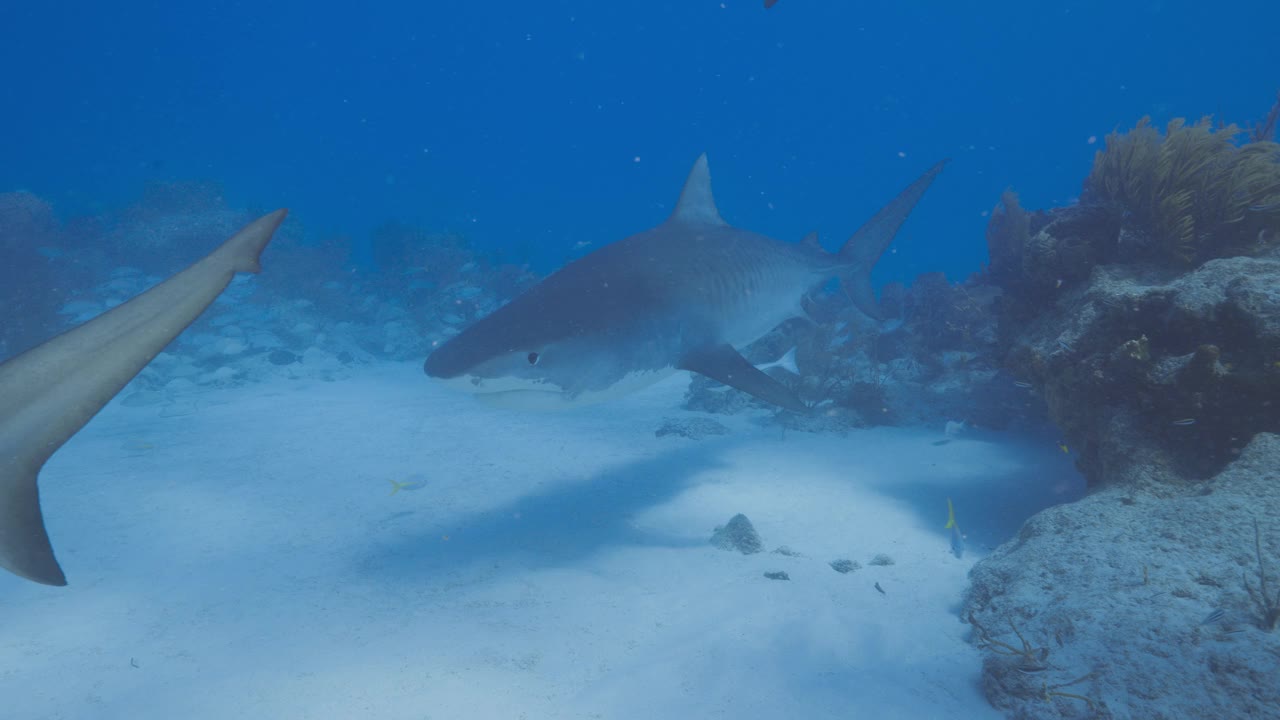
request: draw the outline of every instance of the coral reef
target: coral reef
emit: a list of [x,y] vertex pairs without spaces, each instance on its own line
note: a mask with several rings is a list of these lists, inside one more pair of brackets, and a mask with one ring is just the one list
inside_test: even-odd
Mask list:
[[1266,141],[1275,141],[1276,137],[1277,127],[1280,122],[1280,92],[1278,92],[1276,100],[1262,122],[1255,124],[1251,129],[1249,133],[1251,140],[1255,142]]
[[1018,536],[975,565],[963,615],[974,625],[973,641],[985,651],[983,688],[993,705],[1018,718],[1097,717],[1157,718],[1271,716],[1280,699],[1271,678],[1280,666],[1280,643],[1271,631],[1280,615],[1274,570],[1280,490],[1280,213],[1280,148],[1270,141],[1280,102],[1247,142],[1237,145],[1238,128],[1172,122],[1162,136],[1145,120],[1128,134],[1113,134],[1098,154],[1079,206],[1028,213],[1006,192],[987,229],[991,263],[984,280],[999,288],[996,352],[1002,366],[1041,397],[1094,491],[1084,500],[1046,510],[1028,521]]
[[1190,126],[1182,119],[1171,120],[1163,137],[1145,117],[1130,132],[1109,134],[1105,150],[1098,151],[1081,202],[1109,209],[1126,224],[1139,226],[1143,231],[1132,235],[1129,242],[1119,242],[1123,260],[1142,260],[1186,268],[1213,258],[1258,252],[1276,244],[1280,230],[1280,145],[1260,138],[1238,146],[1234,140],[1243,132],[1233,124],[1215,129],[1207,117]]
[[[976,281],[950,284],[940,272],[919,276],[910,288],[891,284],[882,292],[882,306],[892,319],[883,324],[872,321],[850,306],[844,296],[834,293],[811,298],[809,318],[789,321],[744,350],[746,357],[795,389],[813,411],[807,416],[781,412],[772,419],[788,428],[810,431],[842,431],[850,428],[883,425],[929,424],[940,426],[950,419],[999,430],[1017,423],[1043,422],[1043,403],[1020,389],[997,366],[995,314],[991,308],[1000,295],[996,288]],[[745,394],[695,376],[685,397],[688,410],[730,414],[748,409],[775,410]],[[770,366],[794,347],[795,367]]]
[[1280,668],[1280,635],[1269,630],[1267,612],[1275,601],[1273,585],[1264,604],[1259,598],[1259,577],[1274,581],[1280,551],[1280,436],[1260,433],[1223,472],[1204,482],[1114,483],[1082,500],[1045,511],[1028,521],[1018,536],[974,567],[962,614],[973,626],[973,641],[985,649],[982,688],[993,705],[1018,718],[1105,717],[1146,718],[1273,717],[1280,704],[1280,687],[1273,681]]
[[1031,214],[1022,208],[1015,193],[1007,189],[990,217],[986,234],[990,262],[983,282],[1001,287],[1005,295],[1017,298],[1017,309],[1028,317],[1055,298],[1063,287],[1070,287],[1086,280],[1094,266],[1116,260],[1117,239],[1122,225],[1119,217],[1109,209],[1095,206],[1078,206]]
[[[403,297],[418,313],[431,318],[442,318],[451,329],[449,335],[471,324],[532,285],[537,277],[518,266],[495,264],[492,259],[475,251],[462,236],[452,233],[434,233],[398,226],[398,232],[410,232],[412,239],[398,255],[394,264],[383,266],[388,260],[385,252],[380,255],[379,266],[393,268],[392,272],[383,272],[381,282],[374,287],[386,295]],[[374,234],[375,250],[387,240],[388,227]]]
[[998,346],[999,364],[1043,396],[1051,417],[1079,455],[1078,465],[1093,485],[1131,476],[1125,468],[1146,464],[1169,469],[1160,478],[1198,479],[1212,475],[1233,459],[1257,432],[1280,432],[1280,242],[1280,146],[1260,139],[1237,146],[1235,126],[1214,130],[1206,120],[1191,126],[1175,120],[1163,136],[1144,119],[1131,133],[1109,136],[1106,150],[1098,153],[1080,205],[1029,214],[1008,191],[989,222],[987,240],[992,262],[984,278],[1002,293],[993,306],[999,318]]
[[1183,477],[1201,478],[1222,469],[1258,431],[1280,432],[1280,268],[1280,257],[1238,257],[1210,261],[1191,272],[1168,280],[1133,265],[1098,266],[1086,284],[1068,290],[1030,319],[1024,304],[1001,303],[1002,336],[1007,340],[1006,366],[1044,392],[1051,416],[1080,455],[1078,464],[1092,484],[1113,479],[1124,465],[1156,463]]

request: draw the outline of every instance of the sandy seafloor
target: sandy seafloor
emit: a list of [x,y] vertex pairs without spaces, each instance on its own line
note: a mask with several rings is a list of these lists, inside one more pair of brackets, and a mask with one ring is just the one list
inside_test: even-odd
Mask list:
[[[559,414],[498,410],[429,382],[417,364],[386,363],[337,382],[285,380],[202,393],[174,405],[129,407],[116,400],[53,458],[41,476],[42,505],[70,587],[52,588],[0,577],[0,697],[4,718],[413,718],[997,718],[976,687],[981,661],[956,613],[971,564],[1041,507],[1080,495],[1079,481],[1051,440],[969,434],[940,445],[942,430],[880,428],[827,436],[780,430],[746,416],[718,417],[732,433],[698,441],[653,434],[664,419],[694,415],[678,409],[688,378],[680,375],[624,400]],[[769,550],[784,544],[803,556],[741,555],[711,547],[710,532],[739,511],[750,516]],[[953,498],[970,550],[954,558],[944,528],[947,496]],[[844,576],[827,566],[836,557],[857,560],[863,568]],[[894,558],[893,566],[869,565],[879,552]],[[772,569],[788,572],[789,582],[763,578]],[[391,480],[421,483],[393,494]]]

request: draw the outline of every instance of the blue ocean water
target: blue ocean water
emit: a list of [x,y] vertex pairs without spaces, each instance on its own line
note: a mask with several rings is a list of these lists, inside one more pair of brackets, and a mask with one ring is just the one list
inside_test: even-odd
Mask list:
[[11,71],[0,90],[1,188],[31,190],[71,215],[126,202],[154,179],[211,179],[222,183],[232,205],[289,206],[312,234],[352,237],[357,255],[374,226],[393,218],[460,232],[480,247],[518,249],[544,271],[559,265],[582,243],[598,245],[650,226],[669,212],[688,166],[699,153],[708,151],[722,211],[735,224],[789,240],[817,228],[833,248],[898,187],[940,158],[955,160],[875,276],[882,283],[936,270],[960,280],[984,262],[983,218],[1007,186],[1020,191],[1028,208],[1048,206],[1076,196],[1102,136],[1150,114],[1159,125],[1172,117],[1206,114],[1241,124],[1258,119],[1270,104],[1276,57],[1266,10],[1235,13],[1197,2],[945,3],[884,4],[783,0],[767,12],[755,1],[589,3],[551,0],[497,3],[378,3],[362,8],[312,3],[30,3],[9,7],[0,26],[0,62]]
[[[0,362],[124,305],[267,211],[290,208],[256,275],[178,285],[212,303],[162,344],[154,314],[55,353],[74,362],[0,366],[0,718],[290,717],[887,718],[1108,717],[1194,717],[1199,709],[1275,708],[1273,528],[1280,334],[1271,262],[1279,184],[1231,223],[1259,233],[1220,255],[1242,264],[1175,286],[1217,250],[1173,270],[1142,254],[1152,234],[1131,212],[1075,202],[1107,133],[1186,116],[1251,126],[1275,103],[1279,10],[1195,3],[856,3],[845,0],[313,4],[27,3],[0,11]],[[700,153],[708,154],[718,208],[732,225],[791,242],[816,229],[829,251],[924,171],[949,159],[871,275],[883,298],[884,317],[863,315],[840,293],[804,294],[805,323],[788,321],[730,357],[770,371],[773,384],[726,391],[744,366],[706,364],[701,345],[677,358],[684,373],[609,404],[544,414],[478,403],[423,360],[567,262],[664,220]],[[635,358],[609,344],[639,325],[621,312],[568,376],[592,379]],[[552,369],[559,336],[498,352],[520,371]],[[108,360],[143,358],[126,386],[102,392]],[[986,233],[1006,233],[1005,266],[965,284],[990,262]],[[495,379],[470,366],[460,382],[468,392]],[[88,407],[87,425],[59,438],[55,429]],[[1196,303],[1228,286],[1237,305]],[[541,308],[503,331],[539,325]],[[642,349],[675,345],[639,332]],[[1033,220],[1000,194],[1016,190]]]

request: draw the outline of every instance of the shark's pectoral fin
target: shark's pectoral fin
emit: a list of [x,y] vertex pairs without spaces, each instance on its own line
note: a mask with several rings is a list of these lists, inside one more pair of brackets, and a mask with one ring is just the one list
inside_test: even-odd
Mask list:
[[730,345],[724,344],[699,348],[686,354],[679,364],[680,369],[698,373],[747,393],[761,400],[798,413],[807,413],[808,409],[795,392],[755,367]]
[[47,585],[62,586],[67,585],[65,577],[55,557],[42,517],[38,498],[37,477],[38,468],[7,467],[0,470],[0,566],[24,578]]
[[800,303],[802,315],[796,316],[805,321],[811,326],[820,324],[819,317],[820,310],[817,302],[807,293],[801,297]]

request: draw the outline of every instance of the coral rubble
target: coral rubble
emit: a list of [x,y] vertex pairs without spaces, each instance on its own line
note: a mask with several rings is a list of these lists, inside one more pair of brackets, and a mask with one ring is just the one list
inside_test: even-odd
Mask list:
[[[1204,482],[1191,485],[1113,483],[1078,502],[1045,510],[1026,523],[1019,535],[974,567],[962,614],[973,626],[973,641],[984,649],[982,689],[993,705],[1018,718],[1104,717],[1145,718],[1273,717],[1280,704],[1280,688],[1273,679],[1280,670],[1280,635],[1266,628],[1265,606],[1256,598],[1262,572],[1273,582],[1280,571],[1280,441],[1280,436],[1260,433],[1223,472]],[[1031,658],[1000,651],[1001,645],[1020,646],[1012,626],[1035,652]]]
[[998,364],[1039,391],[1094,491],[1082,501],[1045,510],[1025,523],[1020,535],[975,565],[963,615],[973,626],[973,642],[986,651],[982,686],[992,704],[1018,718],[1097,717],[1271,717],[1280,703],[1273,677],[1280,668],[1280,638],[1271,631],[1280,612],[1280,592],[1276,590],[1280,501],[1280,158],[1266,123],[1241,145],[1236,127],[1174,121],[1163,136],[1144,120],[1128,134],[1113,134],[1098,154],[1078,206],[1029,213],[1007,192],[987,228],[991,261],[985,280],[998,288]]
[[1138,464],[1170,468],[1162,477],[1203,478],[1223,468],[1258,431],[1280,432],[1280,249],[1274,240],[1280,228],[1280,156],[1274,143],[1232,144],[1233,127],[1214,132],[1205,121],[1192,126],[1172,122],[1165,138],[1144,122],[1127,135],[1113,136],[1096,160],[1081,205],[1030,214],[1008,193],[987,230],[991,262],[987,280],[1002,289],[997,308],[1002,366],[1042,389],[1051,416],[1080,455],[1079,465],[1092,484],[1124,476],[1124,466]]

